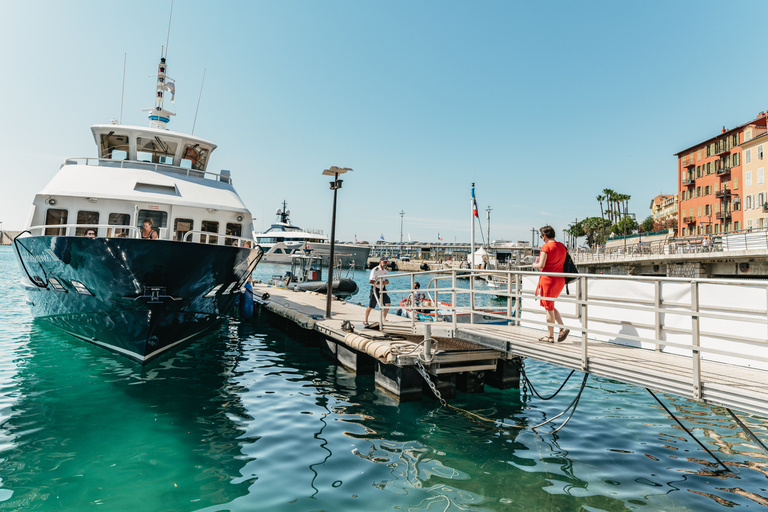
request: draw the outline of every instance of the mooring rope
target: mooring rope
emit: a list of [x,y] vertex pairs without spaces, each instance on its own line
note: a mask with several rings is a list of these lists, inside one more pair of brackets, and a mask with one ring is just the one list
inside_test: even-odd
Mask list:
[[645,388],[664,409],[677,423],[680,427],[684,429],[692,439],[698,443],[703,449],[725,469],[729,472],[733,472],[718,458],[703,444],[694,436],[692,432],[681,423],[675,416],[659,399],[649,388]]
[[755,435],[730,409],[726,407],[726,410],[732,417],[735,421],[742,429],[749,438],[752,439],[765,454],[768,455],[768,449]]

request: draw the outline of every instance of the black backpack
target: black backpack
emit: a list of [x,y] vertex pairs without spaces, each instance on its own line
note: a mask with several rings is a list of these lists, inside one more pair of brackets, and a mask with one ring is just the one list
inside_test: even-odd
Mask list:
[[[564,263],[562,272],[566,274],[578,274],[578,270],[569,252],[566,252],[565,262]],[[569,294],[568,284],[576,280],[576,276],[565,276],[566,294]]]

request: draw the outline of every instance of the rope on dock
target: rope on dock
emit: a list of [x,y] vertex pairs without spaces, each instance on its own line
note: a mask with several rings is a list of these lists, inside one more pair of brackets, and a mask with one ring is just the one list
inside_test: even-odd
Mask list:
[[291,320],[304,329],[312,330],[315,328],[316,320],[310,316],[283,305],[278,304],[273,301],[270,301],[263,304],[269,311]]

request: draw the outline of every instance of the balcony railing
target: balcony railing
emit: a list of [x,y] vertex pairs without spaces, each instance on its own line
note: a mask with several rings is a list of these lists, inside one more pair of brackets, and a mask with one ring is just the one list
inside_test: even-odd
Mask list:
[[725,168],[717,169],[716,173],[717,175],[721,175],[730,174],[731,171],[731,167],[723,167]]
[[682,162],[683,167],[687,168],[691,168],[696,166],[695,161],[691,159],[684,159]]
[[716,199],[717,198],[721,198],[730,197],[731,195],[731,190],[727,189],[723,189],[725,190],[719,190],[715,192]]
[[730,151],[730,148],[725,144],[721,144],[723,145],[717,145],[716,148],[716,153],[714,154],[719,155],[724,154]]
[[694,223],[695,223],[695,219],[693,217],[687,216],[688,217],[683,217],[683,223],[689,224]]
[[682,184],[683,182],[683,186],[692,186],[695,184],[695,180],[691,179],[683,179]]
[[731,219],[732,215],[730,211],[722,211],[717,213],[716,212],[715,217],[720,220],[726,219],[725,220]]

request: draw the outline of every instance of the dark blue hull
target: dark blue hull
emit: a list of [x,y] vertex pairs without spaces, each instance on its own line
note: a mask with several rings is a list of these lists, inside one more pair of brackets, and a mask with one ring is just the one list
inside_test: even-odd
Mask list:
[[260,259],[261,251],[257,249],[160,240],[50,236],[27,236],[14,241],[16,257],[20,265],[33,315],[72,335],[143,363],[205,330],[231,311],[238,292]]

